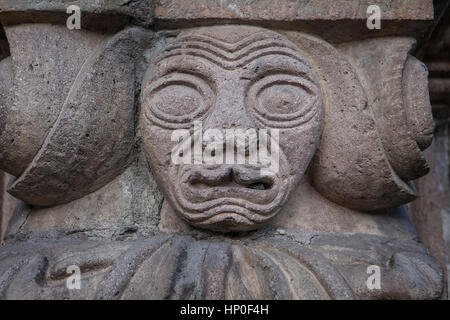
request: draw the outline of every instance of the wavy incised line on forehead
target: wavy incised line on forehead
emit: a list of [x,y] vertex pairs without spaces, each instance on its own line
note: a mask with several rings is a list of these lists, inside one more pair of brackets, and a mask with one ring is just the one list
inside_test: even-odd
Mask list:
[[266,56],[273,55],[279,55],[286,56],[305,64],[303,60],[299,59],[299,57],[291,50],[280,48],[267,48],[253,53],[247,57],[245,57],[237,61],[233,62],[224,61],[223,59],[219,60],[217,56],[206,51],[193,49],[189,50],[183,49],[174,50],[170,53],[161,58],[158,62],[171,57],[178,56],[191,56],[205,59],[224,69],[229,70],[233,70],[244,66],[259,58]]
[[269,32],[260,32],[248,36],[235,43],[228,43],[205,35],[191,34],[182,36],[174,43],[166,47],[163,53],[157,58],[156,63],[168,58],[176,56],[192,56],[205,59],[225,69],[230,70],[243,66],[261,57],[276,54],[290,57],[298,61],[307,66],[302,55],[298,51],[296,47],[281,37]]
[[220,58],[230,62],[239,60],[247,56],[253,52],[267,48],[286,48],[291,49],[296,52],[294,47],[286,45],[286,42],[280,40],[264,39],[252,43],[236,51],[231,53],[220,48],[214,46],[209,43],[198,41],[193,41],[182,43],[176,43],[167,47],[165,51],[170,52],[177,49],[196,49],[206,51],[216,55]]
[[185,48],[173,49],[166,52],[154,62],[158,63],[168,58],[178,56],[190,56],[205,59],[226,70],[233,70],[244,66],[259,58],[266,56],[273,55],[287,56],[299,62],[309,69],[308,65],[303,59],[303,58],[297,51],[284,47],[262,47],[248,53],[241,58],[236,60],[228,60],[219,56],[218,53],[210,50],[205,50],[202,48]]
[[210,36],[198,34],[193,34],[182,36],[178,38],[177,42],[188,42],[195,41],[208,43],[224,50],[230,52],[234,52],[243,48],[247,46],[252,43],[262,40],[282,40],[282,36],[273,33],[263,32],[257,32],[259,33],[252,34],[234,43],[226,42],[217,39]]

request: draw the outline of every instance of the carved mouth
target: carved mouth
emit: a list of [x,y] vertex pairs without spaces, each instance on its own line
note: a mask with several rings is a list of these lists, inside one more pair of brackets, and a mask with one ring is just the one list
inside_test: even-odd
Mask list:
[[248,230],[254,229],[274,216],[281,208],[289,193],[291,180],[281,174],[286,171],[281,168],[279,174],[267,175],[261,174],[261,167],[252,165],[186,165],[184,166],[172,166],[171,171],[172,182],[171,184],[173,205],[178,213],[191,224],[204,228],[223,231]]
[[227,166],[220,168],[197,168],[190,171],[187,177],[188,182],[191,186],[202,187],[232,187],[247,188],[257,190],[266,190],[271,189],[275,182],[273,177],[269,176],[263,176],[253,170],[249,170],[248,168],[236,166]]
[[238,198],[260,204],[268,203],[273,200],[279,190],[279,183],[276,176],[265,175],[261,175],[258,168],[246,166],[230,166],[196,167],[190,169],[181,176],[181,184],[186,188],[183,188],[184,194],[187,198],[194,202],[202,202],[206,200],[221,198]]

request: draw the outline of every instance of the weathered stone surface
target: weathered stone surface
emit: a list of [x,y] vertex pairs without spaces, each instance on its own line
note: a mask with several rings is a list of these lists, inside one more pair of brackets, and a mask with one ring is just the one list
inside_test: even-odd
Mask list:
[[[20,65],[15,66],[16,78],[27,79],[19,73],[31,74],[31,81],[38,81],[39,85],[32,83],[14,83],[20,90],[36,90],[35,94],[22,92],[18,99],[26,96],[27,102],[15,101],[14,106],[22,105],[27,107],[13,107],[11,114],[7,121],[6,130],[1,139],[4,151],[2,162],[6,171],[19,176],[8,192],[21,199],[36,206],[46,206],[64,203],[81,197],[102,187],[124,170],[133,159],[134,141],[135,87],[137,57],[151,39],[151,34],[139,29],[128,29],[96,45],[95,50],[86,47],[86,55],[79,61],[82,66],[73,74],[67,74],[67,90],[57,91],[57,95],[51,98],[54,105],[43,112],[38,99],[47,101],[55,89],[48,86],[49,94],[42,90],[40,76],[30,72],[29,67],[23,68],[28,58],[17,56],[14,52],[17,48],[13,45],[13,58],[19,61]],[[12,138],[12,146],[9,138],[28,127],[30,122],[37,119],[42,123],[41,127],[37,126],[25,131],[28,135],[21,134],[19,139]],[[54,77],[56,84],[58,75],[54,70],[48,78]],[[67,60],[71,56],[67,53]]]
[[[145,148],[149,162],[168,200],[179,215],[195,226],[223,231],[252,230],[263,224],[280,210],[291,192],[302,177],[318,145],[322,123],[322,102],[319,84],[310,64],[299,50],[280,35],[262,28],[223,26],[183,32],[151,63],[143,83],[141,126]],[[195,164],[172,164],[172,153],[178,142],[170,139],[175,129],[193,129],[196,120],[201,124],[204,131],[216,128],[223,137],[226,131],[235,128],[247,129],[272,128],[279,129],[279,141],[270,138],[272,149],[279,148],[279,170],[264,174],[259,171],[265,167],[261,160],[253,165],[247,164],[206,165],[201,167]],[[260,97],[266,90],[268,95],[282,95],[287,91],[286,100]],[[276,108],[284,103],[289,106],[278,117]],[[194,100],[196,109],[191,110],[192,105],[184,104],[186,97]],[[253,189],[252,184],[265,184],[262,191]],[[193,138],[193,143],[203,144],[198,135]],[[189,70],[195,70],[194,77]],[[168,102],[172,108],[165,107]]]
[[[297,30],[317,35],[329,41],[346,41],[385,36],[413,35],[419,37],[424,34],[433,21],[433,0],[413,0],[403,1],[379,0],[370,2],[357,0],[334,1],[322,0],[277,0],[263,1],[241,0],[202,0],[198,1],[184,0],[116,0],[97,2],[82,0],[75,0],[68,2],[64,0],[41,1],[25,0],[21,1],[9,0],[1,0],[0,5],[0,18],[4,24],[49,22],[64,24],[67,18],[66,9],[71,4],[79,6],[83,14],[82,24],[84,29],[101,29],[117,31],[131,22],[147,26],[155,25],[161,28],[189,28],[195,26],[236,23],[241,24],[253,24],[273,28]],[[367,31],[366,22],[368,16],[367,9],[369,5],[378,5],[381,11],[383,28]],[[443,10],[438,6],[437,15]]]
[[141,10],[145,10],[143,14],[148,15],[150,11],[152,1],[113,0],[103,1],[76,0],[70,1],[65,0],[39,1],[27,0],[23,1],[5,0],[0,0],[0,12],[29,11],[45,11],[66,12],[66,8],[71,5],[75,5],[90,13],[107,14],[111,12],[124,13],[131,11],[135,14],[141,13]]
[[415,20],[428,20],[433,18],[432,1],[428,0],[417,0],[409,1],[407,5],[398,1],[388,1],[382,0],[363,3],[357,0],[331,2],[324,0],[298,1],[276,0],[272,1],[228,0],[221,1],[201,0],[193,2],[184,0],[161,0],[155,2],[155,17],[159,19],[175,20],[218,19],[238,19],[280,21],[311,20],[317,19],[330,20],[359,19],[366,19],[367,15],[366,11],[369,5],[378,5],[381,10],[381,14],[384,19]]
[[41,1],[27,0],[22,1],[6,0],[0,0],[0,20],[5,24],[50,22],[61,24],[65,24],[68,17],[67,8],[71,5],[78,6],[81,10],[82,18],[81,23],[83,29],[101,29],[118,31],[122,28],[130,23],[130,20],[146,25],[152,24],[153,18],[153,11],[152,13],[153,0],[115,0],[101,1],[79,0],[68,1],[64,0]]
[[[373,37],[421,34],[433,19],[433,11],[432,0],[415,0],[406,2],[396,1],[373,1],[369,2],[356,0],[342,1],[315,0],[309,1],[274,0],[268,1],[234,0],[202,0],[193,2],[186,0],[166,0],[154,2],[154,20],[156,24],[167,28],[232,23],[254,24],[274,28],[296,30],[316,35],[333,42],[348,41]],[[380,6],[383,27],[379,30],[372,30],[368,32],[366,25],[367,15],[367,9],[369,5],[376,5]]]
[[0,244],[3,242],[9,222],[13,215],[16,208],[19,204],[19,200],[13,197],[6,192],[7,188],[13,177],[6,173],[0,170]]
[[[446,6],[448,11],[441,13],[442,19],[436,21],[436,26],[430,38],[419,50],[421,60],[425,61],[430,73],[429,77],[430,95],[435,123],[435,138],[434,145],[428,153],[431,169],[430,175],[419,179],[416,183],[418,189],[424,196],[412,204],[412,212],[415,217],[416,226],[426,244],[443,265],[447,264],[447,285],[450,268],[450,195],[449,187],[450,183],[449,169],[450,165],[449,133],[450,119],[450,58],[449,54],[450,50],[450,4],[447,0],[435,3],[435,9]],[[438,237],[441,233],[443,237],[443,243]],[[442,225],[437,225],[440,220]]]
[[[376,214],[368,214],[357,210],[353,210],[338,205],[328,200],[318,193],[312,185],[306,181],[302,181],[294,192],[292,196],[286,204],[282,214],[278,215],[271,224],[273,227],[290,228],[305,230],[335,233],[352,234],[366,234],[388,236],[392,236],[400,238],[408,238],[412,239],[416,238],[416,234],[411,222],[407,207],[403,206],[389,209],[381,210]],[[330,223],[330,216],[333,217],[333,223]]]
[[66,204],[44,208],[22,208],[21,212],[17,212],[14,220],[10,224],[6,238],[25,239],[33,239],[37,241],[41,238],[52,239],[61,239],[67,237],[74,239],[99,239],[106,238],[120,240],[151,235],[158,229],[159,217],[159,212],[162,200],[162,196],[153,178],[150,174],[143,155],[124,172],[104,187],[82,198]]
[[[282,212],[267,224],[270,228],[279,229],[281,233],[286,229],[294,229],[301,230],[307,235],[316,232],[351,234],[360,234],[384,236],[390,236],[400,238],[407,238],[412,240],[417,238],[417,234],[412,224],[407,205],[382,211],[377,214],[372,215],[340,206],[328,200],[318,193],[307,179],[303,179],[292,193],[292,195],[283,208]],[[187,234],[196,233],[196,229],[191,226],[174,212],[167,200],[164,200],[161,208],[159,229],[164,232]],[[330,223],[330,216],[333,217],[333,223]]]
[[[9,110],[9,104],[12,86],[12,71],[11,58],[9,57],[0,61],[0,136],[4,129]],[[13,213],[15,201],[13,197],[6,192],[8,185],[12,177],[3,171],[0,171],[0,244],[2,243],[7,227],[9,221]],[[0,59],[2,59],[2,54],[0,54]],[[5,51],[1,50],[1,53]]]
[[4,31],[3,26],[0,25],[0,60],[1,60],[9,56],[10,55],[8,42]]
[[58,117],[61,109],[75,79],[85,61],[95,46],[104,36],[100,34],[91,34],[84,31],[78,32],[72,32],[63,26],[51,25],[42,25],[38,26],[25,24],[6,28],[7,35],[12,57],[14,92],[8,114],[7,123],[0,134],[0,158],[1,168],[15,176],[19,176],[31,162],[38,152]]
[[[0,249],[0,299],[430,299],[445,298],[445,274],[436,256],[439,232],[429,236],[437,222],[422,211],[412,215],[419,234],[415,230],[406,204],[418,196],[409,181],[425,174],[428,168],[422,153],[430,144],[432,130],[426,68],[413,55],[414,38],[426,32],[424,26],[432,20],[431,0],[377,2],[382,8],[382,30],[366,30],[366,3],[351,0],[344,3],[318,0],[308,1],[133,1],[89,2],[82,0],[69,2],[82,7],[82,31],[65,29],[66,1],[0,1],[0,22],[5,25],[12,56],[0,62],[0,126],[0,166],[17,176],[9,191],[28,202],[19,202],[7,224],[5,243]],[[67,290],[68,265],[81,267],[82,290]],[[381,270],[381,288],[372,291],[367,284],[369,265]],[[233,140],[223,142],[233,128]]]
[[414,182],[416,187],[421,196],[419,199],[411,203],[412,218],[415,226],[420,237],[430,250],[431,254],[441,262],[443,266],[447,266],[446,255],[446,247],[445,240],[448,239],[448,231],[446,221],[450,215],[450,193],[448,181],[449,174],[448,169],[448,132],[444,131],[436,135],[433,145],[426,151],[427,159],[430,164],[431,169],[430,174]]
[[[409,77],[404,65],[409,66],[408,59],[408,54],[413,45],[414,40],[410,38],[389,38],[387,39],[368,40],[354,45],[346,45],[342,49],[350,58],[355,66],[365,87],[369,99],[368,103],[373,111],[377,130],[390,163],[399,177],[406,181],[410,181],[426,174],[429,169],[412,131],[413,122],[408,124],[407,110],[411,107],[405,104],[405,93],[411,93],[409,89],[403,92],[403,88],[415,87],[421,91],[416,94],[428,96],[428,90],[426,84],[419,87],[406,81],[426,81],[426,77]],[[430,111],[431,107],[429,99],[414,100],[417,105],[414,115],[419,117],[429,126],[424,129],[428,132],[426,140],[429,146],[429,134],[432,130],[432,116]]]
[[428,74],[427,67],[415,58],[411,56],[409,56],[406,62],[405,68],[403,72],[403,79],[402,83],[403,87],[403,95],[405,110],[407,121],[411,131],[411,136],[413,140],[415,140],[419,148],[423,150],[427,148],[431,145],[433,137],[433,119],[431,111],[430,100],[428,89]]
[[[254,234],[254,241],[214,237],[214,243],[209,238],[198,240],[188,236],[176,236],[165,234],[138,241],[107,243],[103,242],[79,241],[34,244],[6,246],[0,254],[0,297],[6,299],[72,299],[83,298],[110,299],[352,299],[412,299],[437,298],[441,294],[443,273],[438,262],[426,254],[423,248],[414,241],[372,236],[328,234],[316,233],[308,243],[303,242],[301,232],[286,230],[288,237],[266,231],[262,234]],[[68,290],[66,286],[67,267],[74,264],[80,266],[82,272],[89,272],[89,276],[83,278],[82,290]],[[367,266],[371,264],[380,265],[386,281],[380,290],[369,290],[365,285],[367,278]],[[39,296],[32,294],[38,290]]]
[[13,78],[12,80],[12,70],[11,58],[9,57],[0,61],[0,137],[5,127],[6,123],[10,109],[9,107],[10,103]]
[[[349,60],[344,57],[331,45],[319,39],[291,32],[286,35],[307,52],[319,75],[323,89],[325,114],[324,126],[320,147],[315,156],[311,170],[313,183],[318,190],[329,199],[347,207],[366,211],[382,209],[397,206],[415,199],[415,193],[392,169],[381,142],[381,135],[388,136],[387,132],[380,132],[377,127],[375,115],[367,95],[367,84],[363,86],[362,80],[355,71]],[[402,91],[400,85],[397,90],[393,89],[396,96],[401,97]],[[407,126],[406,134],[410,133]],[[369,50],[364,47],[360,50]]]
[[101,2],[94,2],[86,0],[75,0],[68,2],[64,0],[41,1],[37,2],[32,0],[19,1],[9,0],[1,0],[0,5],[1,12],[32,11],[42,11],[65,12],[68,5],[76,5],[89,13],[109,14],[107,13],[128,14],[141,18],[151,18],[153,12],[158,19],[166,20],[228,19],[227,20],[235,19],[281,21],[310,20],[318,19],[325,20],[366,19],[367,15],[366,11],[369,5],[379,5],[383,18],[389,20],[433,20],[433,5],[432,0],[412,0],[406,3],[399,1],[377,0],[370,3],[353,0],[337,2],[331,2],[326,0],[298,1],[283,0],[265,1],[233,0],[216,1],[208,0],[191,1],[185,0],[159,0],[155,1],[145,0],[132,1],[128,0],[112,0]]

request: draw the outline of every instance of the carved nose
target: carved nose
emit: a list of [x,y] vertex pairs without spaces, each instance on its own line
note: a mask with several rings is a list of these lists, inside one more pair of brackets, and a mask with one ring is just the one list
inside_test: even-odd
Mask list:
[[235,128],[244,129],[255,128],[255,124],[247,112],[245,104],[245,97],[242,89],[232,85],[234,82],[229,83],[225,82],[222,89],[219,92],[212,112],[204,124],[204,129],[237,129]]
[[[260,147],[260,133],[256,128],[242,129],[239,128],[238,130],[234,130],[229,132],[225,129],[219,129],[220,134],[222,139],[215,141],[215,139],[203,137],[202,144],[202,153],[208,147],[214,146],[215,150],[222,148],[223,155],[227,152],[231,152],[235,155],[241,152],[243,156],[248,157],[251,151],[250,150],[253,146],[257,152]],[[270,147],[268,150],[270,151]]]

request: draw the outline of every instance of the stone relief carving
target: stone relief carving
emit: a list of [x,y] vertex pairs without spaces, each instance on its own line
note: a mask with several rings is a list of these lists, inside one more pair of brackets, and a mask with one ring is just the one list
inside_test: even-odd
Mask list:
[[[142,120],[141,125],[147,157],[167,199],[179,215],[193,225],[219,231],[251,230],[263,224],[279,211],[305,172],[319,142],[322,126],[322,103],[320,86],[310,64],[296,47],[278,34],[259,28],[242,27],[211,27],[191,32],[181,33],[150,66],[143,83]],[[212,129],[222,130],[224,137],[226,129],[279,128],[280,169],[272,175],[260,173],[260,165],[171,165],[168,158],[175,143],[171,141],[171,129],[180,127],[187,128],[192,127],[195,120],[202,121],[203,130]],[[251,188],[256,184],[260,184],[263,190]]]
[[[408,181],[427,174],[428,168],[421,152],[432,143],[432,121],[424,66],[409,53],[415,40],[404,37],[381,38],[333,45],[315,36],[295,31],[280,31],[242,25],[212,26],[154,33],[135,26],[113,34],[86,31],[73,34],[62,26],[25,24],[5,27],[12,55],[0,63],[1,72],[0,113],[0,168],[17,177],[8,192],[32,206],[23,205],[10,224],[5,246],[0,251],[0,298],[195,299],[301,299],[438,298],[442,291],[443,274],[441,266],[418,241],[404,205],[418,196]],[[178,141],[171,139],[175,129],[187,129],[196,140],[195,122],[203,125],[201,130],[216,129],[225,136],[227,129],[279,129],[279,142],[269,137],[272,149],[279,148],[280,169],[272,174],[261,174],[262,164],[173,164],[171,154]],[[65,287],[67,265],[78,264],[85,275],[83,289],[72,292]],[[384,279],[382,289],[373,291],[366,287],[368,265],[380,265]],[[134,205],[115,216],[113,207],[128,199]],[[88,218],[79,208],[96,208]],[[142,197],[143,190],[152,190],[155,198]],[[103,220],[90,230],[96,214]],[[119,232],[117,226],[125,222],[131,226]],[[164,196],[159,196],[153,178]],[[140,188],[131,187],[137,180]]]
[[[48,206],[71,201],[100,188],[117,176],[130,162],[133,150],[134,134],[133,124],[134,118],[134,100],[135,58],[147,34],[144,30],[129,29],[106,39],[98,46],[91,46],[102,39],[99,35],[76,36],[82,39],[80,51],[85,51],[72,59],[74,49],[68,45],[64,48],[67,52],[53,52],[55,56],[27,57],[22,59],[21,55],[28,55],[29,49],[22,46],[34,44],[19,38],[28,32],[27,38],[33,38],[44,47],[52,44],[42,42],[39,37],[55,37],[54,41],[57,49],[63,43],[80,46],[78,39],[71,39],[72,33],[64,27],[46,26],[37,30],[32,26],[17,26],[7,30],[8,39],[18,54],[13,56],[18,62],[14,66],[19,72],[15,74],[14,85],[17,90],[12,102],[12,110],[9,114],[1,139],[4,145],[1,162],[4,170],[19,177],[10,188],[9,192],[18,198],[37,206]],[[44,69],[55,68],[56,59],[61,64],[61,71],[68,79],[58,79],[60,73]],[[52,94],[52,106],[46,103],[47,94]],[[46,71],[54,76],[45,77],[47,82],[43,84],[41,76],[46,76]],[[111,72],[104,72],[110,65],[115,65]],[[55,58],[63,55],[67,60]],[[30,120],[35,124],[30,129]],[[27,104],[27,108],[19,108]],[[46,54],[48,50],[41,52]]]

